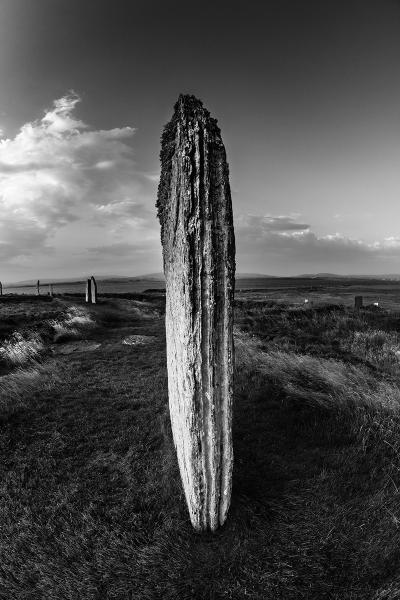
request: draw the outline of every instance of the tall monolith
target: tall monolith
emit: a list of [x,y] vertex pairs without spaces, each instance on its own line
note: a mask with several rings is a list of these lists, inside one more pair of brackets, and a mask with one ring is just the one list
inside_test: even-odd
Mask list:
[[196,530],[214,530],[225,521],[230,502],[233,460],[232,439],[233,349],[233,309],[235,262],[235,246],[228,163],[219,127],[200,101],[193,96],[181,95],[178,100],[172,120],[167,124],[162,135],[161,172],[157,204],[160,223],[166,285],[166,330],[169,403],[172,428],[184,490],[192,524]]
[[40,295],[40,280],[37,280],[37,287],[36,285],[37,291],[37,295]]
[[91,279],[88,278],[87,280],[86,287],[86,303],[91,303],[92,296],[91,293]]
[[97,303],[97,284],[95,279],[93,275],[91,278],[91,303]]
[[53,284],[49,284],[49,296],[53,297]]
[[4,295],[3,294],[3,289],[1,281],[0,283],[0,296]]

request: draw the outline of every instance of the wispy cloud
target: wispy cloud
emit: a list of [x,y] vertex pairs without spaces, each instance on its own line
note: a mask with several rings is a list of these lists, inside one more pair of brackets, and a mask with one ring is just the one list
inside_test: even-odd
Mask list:
[[279,216],[265,215],[239,214],[235,221],[235,226],[244,234],[251,235],[255,237],[267,235],[270,232],[279,232],[283,233],[288,232],[305,231],[309,230],[310,225],[299,221],[297,215],[277,215]]

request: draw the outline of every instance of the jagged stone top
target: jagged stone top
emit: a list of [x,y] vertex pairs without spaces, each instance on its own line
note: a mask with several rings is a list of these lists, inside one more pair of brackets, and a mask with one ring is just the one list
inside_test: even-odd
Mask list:
[[158,210],[158,216],[163,227],[164,219],[164,211],[168,198],[169,181],[171,172],[171,162],[176,149],[178,123],[181,129],[188,129],[194,126],[195,122],[201,124],[202,128],[207,129],[209,142],[216,145],[223,147],[220,129],[217,124],[217,119],[211,117],[209,112],[204,106],[202,101],[193,95],[187,94],[180,94],[177,101],[174,106],[174,112],[172,118],[165,126],[161,138],[161,150],[160,154],[161,170],[161,174],[156,205]]
[[174,113],[170,122],[165,126],[161,141],[163,143],[165,135],[169,136],[171,133],[175,132],[178,121],[188,124],[197,120],[204,122],[216,134],[220,134],[219,128],[217,125],[217,120],[211,117],[209,111],[204,106],[202,101],[193,95],[185,94],[180,94],[177,101],[174,106]]

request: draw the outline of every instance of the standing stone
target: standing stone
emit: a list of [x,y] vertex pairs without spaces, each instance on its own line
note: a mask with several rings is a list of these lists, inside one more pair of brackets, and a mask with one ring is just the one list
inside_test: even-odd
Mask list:
[[0,283],[0,296],[4,295],[3,294],[3,289],[1,281]]
[[37,289],[37,295],[40,295],[40,280],[37,280],[37,287],[36,285]]
[[49,284],[49,294],[52,298],[53,296],[53,284]]
[[359,310],[360,309],[363,307],[363,297],[361,296],[355,296],[355,309]]
[[166,327],[169,403],[172,428],[184,490],[192,524],[196,530],[214,530],[225,521],[230,502],[233,460],[232,439],[233,347],[233,310],[235,259],[235,247],[229,173],[225,150],[217,122],[194,96],[180,95],[172,120],[167,124],[162,135],[161,172],[157,204],[160,223],[166,285]]
[[91,303],[95,304],[96,302],[97,304],[97,284],[93,275],[91,278]]
[[92,298],[91,289],[91,279],[88,278],[87,280],[86,287],[86,303],[91,303]]

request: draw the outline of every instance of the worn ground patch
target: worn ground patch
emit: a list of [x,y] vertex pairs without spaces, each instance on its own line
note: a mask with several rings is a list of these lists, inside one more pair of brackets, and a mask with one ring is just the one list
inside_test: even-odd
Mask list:
[[54,354],[70,354],[76,352],[90,352],[98,349],[102,344],[88,340],[79,340],[57,345],[52,345],[51,349]]
[[129,336],[124,338],[122,341],[123,344],[131,346],[142,345],[150,343],[156,339],[155,336],[137,335],[131,335]]

